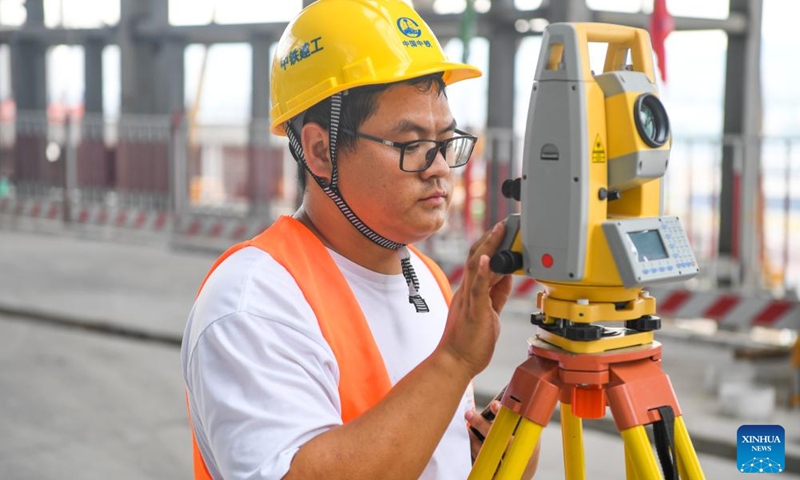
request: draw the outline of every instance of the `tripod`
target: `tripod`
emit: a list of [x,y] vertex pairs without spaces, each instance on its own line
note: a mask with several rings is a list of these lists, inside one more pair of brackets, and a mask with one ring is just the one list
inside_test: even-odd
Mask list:
[[[636,329],[657,328],[656,317],[645,315],[636,321],[626,321],[625,329],[612,329],[589,324],[574,324],[568,321],[548,321],[543,313],[533,316],[540,329],[539,334],[529,342],[529,358],[517,368],[501,400],[501,407],[472,470],[469,480],[519,480],[557,404],[561,402],[560,411],[566,480],[586,480],[581,420],[602,418],[608,404],[624,443],[627,480],[671,480],[675,479],[700,480],[704,477],[669,379],[660,367],[662,346],[652,340],[652,331],[641,331]],[[644,427],[651,423],[654,427],[663,478]],[[546,298],[546,294],[539,293],[539,304],[575,308],[570,302]],[[582,302],[576,307],[585,314],[602,309],[602,305]],[[573,340],[588,328],[601,336],[594,340]],[[655,304],[640,298],[634,305],[634,311]]]

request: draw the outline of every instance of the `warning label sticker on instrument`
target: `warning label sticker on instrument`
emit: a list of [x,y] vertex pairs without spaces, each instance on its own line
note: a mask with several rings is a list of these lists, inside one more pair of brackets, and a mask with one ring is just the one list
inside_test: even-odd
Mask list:
[[592,163],[606,163],[606,155],[604,147],[603,147],[601,138],[598,132],[594,143],[592,153]]

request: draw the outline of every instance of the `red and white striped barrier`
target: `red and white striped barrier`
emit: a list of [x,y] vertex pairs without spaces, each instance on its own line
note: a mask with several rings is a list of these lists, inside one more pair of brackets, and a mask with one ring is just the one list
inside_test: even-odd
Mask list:
[[62,201],[41,200],[17,202],[7,197],[0,199],[0,213],[5,214],[13,214],[19,216],[48,219],[51,220],[61,219],[63,215],[62,210]]
[[[129,229],[155,233],[170,232],[191,237],[240,241],[252,237],[269,226],[267,223],[236,217],[217,215],[190,215],[176,220],[169,212],[162,210],[150,210],[135,208],[119,209],[96,205],[79,205],[70,215],[72,222],[79,225],[88,225]],[[6,197],[0,199],[0,214],[9,214],[21,217],[52,220],[63,220],[63,201],[33,199],[15,200]]]
[[251,238],[268,227],[268,223],[233,217],[213,216],[192,216],[177,221],[175,227],[175,232],[179,234],[191,237],[198,237],[216,239],[226,239],[234,241],[240,241],[246,239]]
[[[99,206],[79,206],[71,214],[71,221],[80,224],[116,227],[157,232],[166,231],[169,221],[169,215],[166,211],[137,209],[110,209]],[[53,220],[63,220],[63,201],[34,199],[13,202],[7,199],[3,199],[7,201],[0,200],[0,213],[13,214],[19,217]]]
[[133,208],[129,209],[111,209],[99,206],[82,206],[75,211],[72,218],[74,222],[81,224],[103,226],[110,226],[114,227],[155,232],[167,231],[169,226],[170,216],[168,212],[157,210],[149,210]]
[[675,318],[702,318],[713,319],[723,328],[733,329],[760,326],[774,328],[787,328],[800,330],[800,302],[782,299],[763,298],[722,291],[691,291],[684,289],[650,288],[650,292],[657,300],[657,309],[660,316]]

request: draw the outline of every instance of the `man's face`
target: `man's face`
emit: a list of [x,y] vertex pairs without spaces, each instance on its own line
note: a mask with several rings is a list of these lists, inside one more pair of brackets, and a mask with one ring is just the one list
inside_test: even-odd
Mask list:
[[[400,149],[364,139],[359,139],[353,149],[341,150],[339,155],[340,187],[342,195],[357,215],[371,228],[383,236],[396,242],[410,243],[422,240],[436,231],[443,225],[452,196],[453,175],[439,152],[432,164],[426,171],[413,173],[401,171],[399,165]],[[419,86],[400,84],[391,87],[378,95],[376,111],[359,127],[359,132],[395,142],[404,142],[421,139],[442,140],[453,136],[455,124],[445,96],[439,93],[435,87],[426,92],[421,92]]]

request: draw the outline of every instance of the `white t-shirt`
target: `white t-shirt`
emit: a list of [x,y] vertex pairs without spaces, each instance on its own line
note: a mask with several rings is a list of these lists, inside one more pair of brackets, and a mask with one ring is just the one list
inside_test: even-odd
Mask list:
[[[212,477],[216,479],[280,479],[288,472],[292,458],[302,445],[317,435],[341,424],[337,361],[322,334],[317,320],[294,279],[267,253],[255,247],[247,247],[233,254],[220,264],[208,279],[189,316],[181,351],[184,378],[189,392],[191,418],[197,442]],[[411,252],[412,262],[420,283],[420,292],[430,308],[430,313],[417,313],[408,300],[408,288],[403,275],[385,275],[370,271],[329,250],[354,293],[382,355],[392,386],[433,352],[443,332],[447,314],[447,305],[434,276],[421,260]],[[444,436],[420,479],[429,480],[463,480],[468,476],[471,466],[470,448],[464,413],[475,405],[471,388],[465,394]]]

